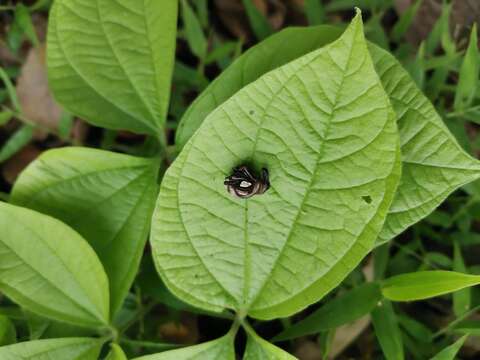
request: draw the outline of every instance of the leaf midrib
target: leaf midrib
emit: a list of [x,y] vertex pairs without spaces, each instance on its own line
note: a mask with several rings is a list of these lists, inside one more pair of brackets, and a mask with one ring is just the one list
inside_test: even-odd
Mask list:
[[[156,116],[154,111],[138,89],[135,83],[132,79],[121,61],[119,56],[110,38],[108,31],[105,30],[105,24],[101,8],[99,2],[102,0],[96,0],[96,6],[97,12],[99,19],[99,24],[102,31],[112,52],[113,56],[117,62],[120,68],[124,74],[127,80],[131,85],[138,99],[142,102],[152,118],[154,123],[158,117],[158,113]],[[158,93],[158,88],[156,88],[156,89]]]
[[[328,118],[328,122],[325,128],[325,140],[320,143],[316,161],[315,168],[307,186],[305,193],[294,220],[287,235],[284,243],[279,253],[272,266],[272,271],[276,267],[278,262],[286,248],[298,221],[302,209],[309,194],[315,177],[314,174],[317,172],[320,161],[323,155],[324,144],[326,143],[331,124],[335,114],[335,104],[337,103],[339,94],[341,91],[345,78],[346,73],[351,60],[352,51],[354,46],[354,39],[356,38],[358,31],[358,25],[356,25],[354,34],[352,36],[353,40],[350,45],[349,53],[346,68],[342,70],[342,79],[335,95],[335,98],[331,106],[332,106],[331,113]],[[260,296],[271,277],[269,275],[264,281],[257,293],[248,304],[248,308],[252,307]],[[264,121],[262,121],[257,132],[257,135],[254,149],[252,153],[252,159],[255,153],[258,137]],[[307,66],[318,58],[317,57],[306,63],[303,67]],[[275,97],[272,97],[272,99],[266,108],[265,113],[266,115],[268,107],[269,107]],[[248,246],[248,239],[245,239],[246,249]],[[322,56],[324,52],[320,51],[318,56]],[[247,287],[248,283],[246,283],[244,289],[248,289]],[[285,83],[285,87],[290,80],[290,79]],[[248,201],[246,207],[248,212]],[[331,57],[328,51],[325,52]],[[291,78],[296,74],[294,73]]]

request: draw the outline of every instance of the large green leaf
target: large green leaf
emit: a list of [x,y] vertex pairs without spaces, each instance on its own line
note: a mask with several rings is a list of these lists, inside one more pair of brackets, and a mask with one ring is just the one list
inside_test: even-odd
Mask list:
[[295,360],[296,358],[283,350],[277,347],[265,340],[258,336],[252,328],[248,325],[244,327],[248,336],[245,352],[243,359],[246,360]]
[[50,359],[54,360],[58,359],[79,360],[97,360],[101,349],[102,342],[97,339],[83,338],[70,338],[66,339],[38,340],[37,341],[25,342],[0,348],[0,358],[3,360],[31,360]]
[[0,291],[22,306],[38,314],[79,325],[96,327],[108,324],[109,312],[108,280],[103,268],[95,253],[81,236],[68,226],[53,218],[30,210],[0,202],[0,283]]
[[91,245],[97,253],[104,266],[110,281],[111,305],[112,316],[118,310],[129,289],[137,271],[149,229],[151,213],[153,212],[157,190],[158,161],[93,149],[69,147],[45,152],[24,171],[15,184],[11,198],[11,202],[58,218],[80,233]]
[[[395,111],[400,132],[402,156],[404,169],[398,191],[383,230],[379,238],[379,243],[387,241],[430,213],[452,192],[459,187],[480,177],[480,164],[465,153],[443,123],[433,106],[417,87],[414,82],[393,55],[370,43],[369,50],[383,85],[390,98]],[[252,48],[238,59],[201,94],[187,111],[182,119],[177,132],[176,142],[179,147],[183,146],[209,114],[240,89],[266,73],[298,57],[323,46],[337,38],[340,33],[339,29],[328,26],[305,28],[293,28],[284,30]]]
[[151,355],[143,356],[139,358],[135,358],[134,360],[195,360],[199,359],[206,360],[235,360],[234,341],[233,333],[229,333],[223,337],[216,340],[193,346],[180,349],[172,350],[161,353]]
[[[374,69],[366,47],[361,19],[359,14],[339,40],[269,73],[244,88],[210,115],[165,175],[152,227],[152,246],[157,267],[166,284],[176,295],[198,307],[214,311],[229,308],[260,318],[287,316],[316,301],[338,284],[370,250],[382,226],[399,178],[398,136],[393,112]],[[270,170],[271,189],[264,195],[245,200],[233,198],[225,189],[223,181],[233,167],[245,161]]]
[[50,13],[48,40],[48,64],[49,82],[58,101],[73,114],[78,115],[96,125],[116,129],[126,129],[137,132],[159,135],[165,121],[168,106],[175,48],[178,0],[164,0],[160,2],[155,0],[138,1],[134,0],[56,0]]
[[409,273],[395,276],[385,280],[382,285],[382,294],[388,299],[395,301],[409,301],[425,299],[449,293],[480,284],[480,275],[472,275],[449,271],[424,271],[413,273]]

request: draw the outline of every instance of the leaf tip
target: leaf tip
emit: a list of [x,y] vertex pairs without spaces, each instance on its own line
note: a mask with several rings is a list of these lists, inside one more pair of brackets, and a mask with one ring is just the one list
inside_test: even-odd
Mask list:
[[355,7],[354,9],[355,11],[355,15],[354,20],[358,19],[361,20],[362,20],[362,12],[360,8],[359,7]]

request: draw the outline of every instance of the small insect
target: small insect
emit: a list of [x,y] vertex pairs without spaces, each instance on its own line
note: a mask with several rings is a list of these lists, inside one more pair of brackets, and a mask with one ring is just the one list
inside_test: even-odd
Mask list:
[[247,166],[243,165],[233,169],[233,174],[225,178],[224,184],[227,188],[228,192],[233,195],[240,198],[249,198],[255,195],[259,195],[264,193],[270,188],[269,175],[267,169],[263,168],[261,172],[261,176],[259,178],[255,177]]

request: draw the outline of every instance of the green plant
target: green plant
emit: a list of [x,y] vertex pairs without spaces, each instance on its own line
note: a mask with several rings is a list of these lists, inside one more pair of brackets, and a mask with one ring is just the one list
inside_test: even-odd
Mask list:
[[[244,359],[288,359],[294,357],[258,336],[246,318],[266,320],[289,316],[320,300],[345,279],[368,254],[435,210],[452,191],[480,177],[480,164],[461,148],[432,106],[394,56],[365,39],[360,10],[345,31],[329,26],[287,29],[264,40],[237,59],[192,104],[177,127],[175,149],[168,148],[165,131],[174,61],[177,1],[154,2],[118,1],[57,0],[51,9],[48,46],[49,81],[56,97],[70,112],[106,129],[123,129],[150,136],[153,156],[143,158],[100,150],[70,147],[46,152],[23,172],[14,187],[9,204],[0,202],[0,291],[29,312],[52,321],[54,326],[81,337],[64,339],[34,340],[0,348],[1,359],[34,358],[46,353],[52,359],[97,359],[106,343],[112,346],[107,359],[125,359],[121,346],[125,327],[119,314],[136,275],[149,231],[154,262],[163,281],[175,296],[197,309],[232,318],[232,329],[223,337],[206,343],[147,356],[141,359],[235,359],[234,339],[241,326],[248,336]],[[377,280],[331,301],[309,317],[280,333],[274,341],[332,329],[370,313],[386,359],[404,358],[399,325],[391,302],[423,299],[463,289],[480,283],[480,276],[464,274],[458,257],[456,271],[429,271],[405,274]],[[246,163],[258,172],[264,167],[269,170],[271,187],[264,195],[240,200],[227,193],[223,182],[235,166]],[[187,1],[183,1],[184,20],[196,23],[185,32],[195,54],[206,62],[205,40],[199,34],[201,27]],[[464,79],[455,105],[458,112],[469,108],[475,96],[475,86]],[[476,70],[473,45],[461,70],[469,74]],[[464,339],[444,350],[456,354]],[[252,20],[260,16],[246,0]],[[269,34],[261,25],[255,31],[262,38]],[[395,37],[403,35],[399,25]],[[179,154],[169,167],[174,153]]]

